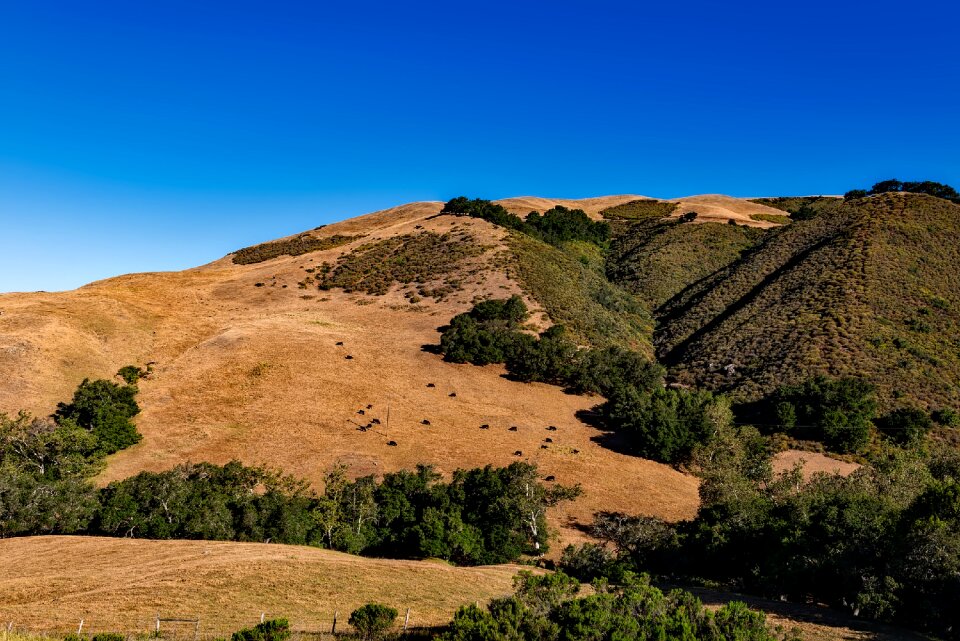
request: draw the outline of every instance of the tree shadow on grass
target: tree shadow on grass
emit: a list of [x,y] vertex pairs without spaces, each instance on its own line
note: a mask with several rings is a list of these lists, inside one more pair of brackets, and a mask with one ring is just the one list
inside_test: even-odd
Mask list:
[[628,440],[622,434],[611,429],[605,422],[599,409],[601,405],[597,405],[591,408],[577,411],[575,415],[578,420],[596,429],[602,433],[590,437],[590,440],[614,452],[636,457],[637,453]]

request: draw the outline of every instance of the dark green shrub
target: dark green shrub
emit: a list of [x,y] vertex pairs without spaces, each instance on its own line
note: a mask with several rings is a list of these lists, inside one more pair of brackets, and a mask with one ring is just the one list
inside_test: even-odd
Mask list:
[[141,379],[147,376],[147,371],[135,365],[127,365],[118,370],[117,375],[127,383],[127,385],[134,385]]
[[873,385],[861,379],[851,378],[832,379],[824,376],[817,376],[799,385],[781,387],[774,393],[765,415],[757,422],[773,427],[773,431],[787,432],[798,438],[823,442],[832,451],[847,453],[861,451],[869,442],[872,422],[876,412],[875,389]]
[[877,422],[879,428],[886,437],[899,444],[910,444],[921,440],[932,427],[933,423],[929,415],[921,409],[913,407],[904,407],[895,410],[880,418]]
[[527,317],[527,309],[521,298],[515,295],[508,299],[482,301],[468,312],[455,316],[442,332],[440,342],[441,351],[447,361],[483,365],[505,362],[512,353],[520,337],[524,335],[519,332],[519,326]]
[[682,223],[690,223],[695,221],[698,216],[698,212],[690,211],[692,212],[687,212],[679,216],[679,221]]
[[938,424],[948,427],[956,427],[960,426],[960,413],[951,408],[943,408],[934,411],[931,415],[931,418]]
[[139,442],[142,437],[130,420],[139,413],[140,409],[135,399],[137,388],[131,385],[121,386],[107,380],[93,380],[85,379],[77,389],[70,404],[60,403],[55,416],[58,422],[69,420],[93,433],[97,439],[99,449],[106,454],[111,454]]
[[868,194],[866,190],[860,189],[856,189],[848,191],[844,195],[844,200],[851,200],[866,197]]
[[243,629],[232,634],[231,641],[286,641],[291,635],[289,623],[287,619],[283,618],[268,620],[258,624],[252,628]]
[[100,632],[93,635],[90,639],[90,641],[126,641],[127,637],[123,634],[117,633],[104,632]]
[[534,339],[528,335],[522,335],[514,344],[514,348],[506,361],[507,370],[511,375],[524,382],[543,382],[564,385],[572,378],[578,353],[578,347],[568,336],[563,326],[555,325],[541,333],[539,339]]
[[378,603],[368,603],[353,611],[350,616],[349,623],[364,640],[373,640],[381,638],[387,633],[397,617],[398,611],[394,608]]
[[[274,241],[240,249],[235,252],[232,257],[232,263],[242,265],[258,263],[285,255],[296,256],[311,252],[326,250],[352,242],[363,236],[334,235],[329,237],[317,238],[307,234],[302,234],[294,238],[286,240]],[[256,285],[262,286],[262,283]]]
[[629,386],[614,389],[601,409],[608,427],[622,434],[638,455],[665,463],[680,463],[689,458],[695,446],[708,442],[717,427],[714,412],[724,407],[726,402],[703,390],[693,392],[663,388],[644,390]]

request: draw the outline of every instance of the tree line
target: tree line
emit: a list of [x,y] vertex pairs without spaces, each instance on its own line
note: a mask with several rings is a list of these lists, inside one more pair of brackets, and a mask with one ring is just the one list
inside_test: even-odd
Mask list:
[[692,465],[701,477],[699,512],[693,520],[672,524],[655,518],[609,513],[597,514],[591,532],[606,545],[589,544],[565,549],[561,568],[582,579],[604,577],[616,583],[626,573],[644,570],[678,581],[712,580],[729,588],[791,601],[825,603],[860,617],[907,625],[952,639],[960,639],[960,615],[955,607],[960,601],[960,455],[954,448],[905,450],[887,445],[871,462],[847,477],[821,474],[805,481],[799,467],[783,475],[773,474],[769,444],[755,428],[723,428],[710,444],[697,450]]
[[584,241],[604,246],[610,236],[610,227],[607,222],[591,220],[583,210],[557,206],[541,214],[532,210],[524,219],[509,212],[500,205],[481,199],[469,199],[465,197],[456,197],[445,203],[441,213],[481,218],[496,225],[521,232],[556,246],[568,241]]
[[892,192],[905,192],[925,194],[944,199],[960,204],[960,194],[952,186],[933,181],[902,181],[894,179],[877,182],[870,190],[856,189],[845,192],[844,199],[848,200]]

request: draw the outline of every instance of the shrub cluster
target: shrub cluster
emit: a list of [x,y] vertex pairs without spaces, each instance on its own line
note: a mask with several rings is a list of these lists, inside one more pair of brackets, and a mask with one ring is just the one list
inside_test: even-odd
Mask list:
[[665,218],[678,208],[678,203],[648,199],[639,199],[605,209],[601,213],[605,219],[622,220],[633,220],[649,218]]
[[590,594],[579,596],[580,583],[561,572],[539,576],[522,571],[515,580],[515,595],[508,597],[495,599],[484,609],[474,605],[462,607],[456,613],[448,629],[440,638],[444,641],[487,641],[491,639],[537,639],[543,641],[589,641],[601,639],[631,639],[639,641],[657,641],[665,639],[693,639],[715,641],[777,641],[789,638],[768,626],[762,613],[750,611],[742,602],[732,602],[712,612],[690,593],[678,590],[665,594],[651,585],[647,577],[627,576],[619,587],[596,581]]
[[[419,284],[421,295],[441,299],[448,293],[462,288],[462,282],[454,275],[465,260],[482,254],[486,249],[465,232],[457,234],[425,232],[386,238],[357,248],[338,259],[335,266],[324,265],[317,275],[318,288],[322,290],[341,288],[346,292],[362,292],[373,295],[384,295],[396,284]],[[427,290],[425,284],[441,280],[442,286]]]
[[937,182],[929,181],[904,182],[894,179],[877,182],[870,190],[855,189],[847,192],[844,196],[845,200],[860,198],[867,196],[891,192],[905,192],[925,194],[944,199],[960,204],[960,194],[951,186]]
[[562,206],[557,206],[543,213],[530,212],[524,220],[509,212],[501,206],[482,199],[468,199],[464,197],[458,197],[446,202],[441,213],[470,216],[479,218],[500,226],[519,231],[553,245],[579,240],[601,245],[609,239],[610,229],[608,223],[591,220],[582,210],[577,209],[571,210]]
[[[59,403],[54,417],[59,424],[71,423],[90,431],[96,439],[98,449],[105,455],[109,455],[139,442],[143,438],[130,420],[141,411],[135,399],[138,390],[134,384],[122,385],[106,380],[93,380],[85,379],[76,390],[71,403]],[[130,370],[124,368],[120,372],[129,374]]]
[[258,263],[285,255],[297,256],[312,252],[330,249],[350,243],[362,237],[354,235],[336,235],[318,238],[307,234],[301,234],[294,238],[266,243],[240,249],[233,253],[232,263],[242,265]]

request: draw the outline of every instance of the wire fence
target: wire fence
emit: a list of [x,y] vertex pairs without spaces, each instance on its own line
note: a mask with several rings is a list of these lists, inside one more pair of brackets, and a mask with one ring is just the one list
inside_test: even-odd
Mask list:
[[[260,620],[229,626],[199,619],[180,617],[159,617],[142,626],[121,626],[97,625],[96,621],[79,620],[76,625],[33,626],[19,625],[14,621],[0,621],[0,641],[25,641],[29,639],[63,639],[67,637],[91,641],[99,635],[111,635],[111,640],[121,638],[125,641],[216,641],[222,639],[230,640],[233,633],[241,629],[255,626]],[[328,624],[315,624],[307,626],[291,621],[289,641],[328,641],[358,638],[355,632],[347,625],[346,618],[337,613]],[[410,622],[408,614],[401,613],[391,633],[393,637],[407,639],[431,639],[443,630],[443,626],[415,625]]]

